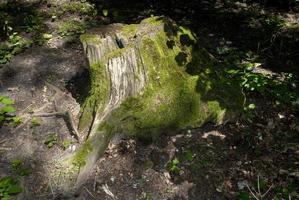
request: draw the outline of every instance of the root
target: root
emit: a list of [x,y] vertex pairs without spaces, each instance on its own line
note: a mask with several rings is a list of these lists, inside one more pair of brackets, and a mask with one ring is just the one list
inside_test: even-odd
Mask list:
[[38,117],[53,117],[62,118],[64,119],[69,130],[72,136],[74,136],[76,140],[80,143],[80,140],[78,131],[76,127],[72,116],[69,110],[65,112],[61,112],[45,113],[34,114],[31,116]]
[[72,98],[70,95],[64,92],[57,87],[47,82],[45,82],[45,86],[46,85],[50,88],[55,91],[55,95],[53,97],[53,101],[49,102],[38,108],[30,113],[25,113],[29,110],[28,109],[33,105],[31,104],[21,111],[19,117],[23,119],[23,123],[15,128],[12,132],[12,134],[16,132],[30,121],[32,117],[52,117],[63,118],[65,122],[67,127],[69,130],[71,135],[80,143],[80,140],[78,131],[75,122],[72,115],[70,111],[64,111],[58,112],[42,113],[43,110],[48,106],[52,104],[53,104],[54,108],[55,112],[58,110],[56,104],[59,99],[63,97]]

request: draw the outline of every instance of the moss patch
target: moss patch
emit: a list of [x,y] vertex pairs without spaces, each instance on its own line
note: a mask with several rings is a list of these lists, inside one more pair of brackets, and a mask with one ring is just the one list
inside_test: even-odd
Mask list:
[[[223,69],[211,55],[197,44],[196,36],[189,30],[183,27],[178,26],[171,21],[164,18],[153,17],[142,21],[140,25],[127,25],[123,26],[121,34],[125,37],[133,37],[138,31],[138,40],[132,42],[129,47],[113,51],[105,55],[102,59],[102,64],[90,66],[93,84],[91,94],[87,100],[83,109],[83,113],[90,113],[81,117],[80,123],[91,121],[92,117],[91,112],[100,112],[99,107],[104,107],[108,99],[109,87],[109,79],[105,74],[105,64],[109,59],[123,55],[129,48],[133,48],[137,49],[147,71],[147,83],[143,92],[139,95],[129,97],[122,103],[120,107],[113,111],[106,120],[105,127],[113,127],[113,131],[117,130],[141,137],[154,137],[164,131],[183,128],[189,126],[199,126],[208,121],[216,123],[222,123],[227,114],[233,113],[240,108],[243,102],[243,97],[239,85],[230,80],[226,79],[223,75]],[[147,28],[153,32],[149,34],[145,32],[143,36],[141,31]],[[152,30],[154,26],[156,29]]]
[[80,38],[81,42],[87,43],[91,42],[89,43],[101,43],[101,37],[97,35],[91,34],[84,34],[80,36]]
[[74,156],[72,160],[72,164],[80,168],[84,166],[85,166],[85,165],[87,161],[86,159],[87,159],[90,152],[92,152],[93,148],[92,144],[88,141],[86,141],[79,149]]
[[107,72],[105,67],[102,63],[98,63],[90,66],[91,85],[91,89],[89,97],[86,99],[81,110],[80,120],[79,125],[79,130],[84,130],[89,129],[92,123],[95,116],[96,112],[99,112],[103,110],[105,105],[108,100],[109,95],[110,83],[109,77],[107,76]]

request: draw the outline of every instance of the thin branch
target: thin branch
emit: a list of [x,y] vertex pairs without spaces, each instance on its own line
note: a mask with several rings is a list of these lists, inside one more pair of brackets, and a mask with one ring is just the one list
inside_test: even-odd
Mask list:
[[262,196],[263,197],[264,197],[269,193],[273,186],[273,183],[269,188]]
[[93,199],[96,199],[94,195],[85,187],[84,186],[85,189],[88,193]]
[[248,185],[246,185],[250,192],[256,200],[259,200],[256,196],[252,191]]
[[260,179],[259,174],[257,178],[258,178],[258,193],[260,197],[262,197],[260,189]]

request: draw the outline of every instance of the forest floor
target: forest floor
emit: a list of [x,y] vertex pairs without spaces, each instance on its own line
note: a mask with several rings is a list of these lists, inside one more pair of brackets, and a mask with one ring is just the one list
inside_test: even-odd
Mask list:
[[[102,157],[97,163],[86,184],[73,194],[67,194],[53,190],[55,183],[49,180],[47,166],[49,161],[77,148],[78,144],[64,118],[53,116],[39,118],[39,114],[70,111],[77,124],[80,105],[87,94],[89,83],[86,59],[81,44],[76,36],[82,33],[84,25],[76,26],[67,22],[75,19],[80,22],[94,15],[92,10],[85,14],[89,4],[80,2],[73,12],[69,12],[70,6],[60,13],[60,7],[56,1],[49,1],[38,8],[48,13],[55,8],[55,13],[42,23],[42,30],[47,27],[44,32],[39,32],[39,27],[32,33],[20,32],[21,37],[32,39],[34,44],[13,56],[9,62],[0,67],[0,95],[9,97],[15,101],[16,115],[23,119],[21,124],[2,126],[0,130],[0,178],[12,177],[19,182],[22,192],[17,195],[10,195],[11,199],[29,200],[34,199],[105,199],[134,200],[138,199],[151,200],[207,200],[238,199],[242,200],[253,199],[264,200],[277,199],[299,199],[299,137],[298,110],[287,104],[277,104],[277,99],[260,93],[249,93],[246,100],[256,107],[247,113],[236,122],[219,126],[208,124],[200,128],[183,130],[173,133],[166,133],[154,141],[146,143],[133,138],[115,137]],[[202,27],[202,31],[197,34],[205,38],[204,43],[209,43],[207,49],[216,54],[212,49],[227,51],[225,44],[230,44],[222,38],[213,38],[216,30],[207,30],[207,27]],[[284,73],[260,67],[259,72],[282,78]],[[105,17],[106,13],[103,10],[103,16],[94,17],[99,21],[110,24],[110,19]],[[3,192],[0,183],[0,200]],[[240,50],[231,48],[233,53]],[[219,57],[228,56],[220,53]],[[287,89],[286,93],[293,93]]]

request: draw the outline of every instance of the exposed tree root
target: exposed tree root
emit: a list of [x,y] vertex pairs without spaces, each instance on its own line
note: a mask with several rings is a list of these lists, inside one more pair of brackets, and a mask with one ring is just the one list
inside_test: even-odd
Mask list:
[[[80,143],[80,140],[78,131],[72,115],[70,111],[56,111],[59,110],[56,105],[57,100],[65,96],[69,98],[73,98],[68,94],[60,90],[60,89],[53,85],[47,82],[45,82],[46,85],[51,88],[55,91],[55,95],[53,97],[54,100],[45,104],[39,108],[30,112],[31,113],[24,113],[33,105],[31,104],[21,111],[19,117],[23,119],[23,123],[15,128],[12,132],[14,133],[24,126],[30,121],[32,117],[52,117],[63,118],[65,122],[67,127],[69,130],[71,135]],[[47,106],[51,105],[52,103],[56,112],[42,113],[42,112]]]
[[79,134],[76,127],[72,116],[69,110],[64,112],[60,112],[48,113],[44,113],[34,114],[31,116],[38,117],[52,117],[63,118],[65,121],[67,126],[70,131],[71,135],[75,137],[75,138],[80,144]]

